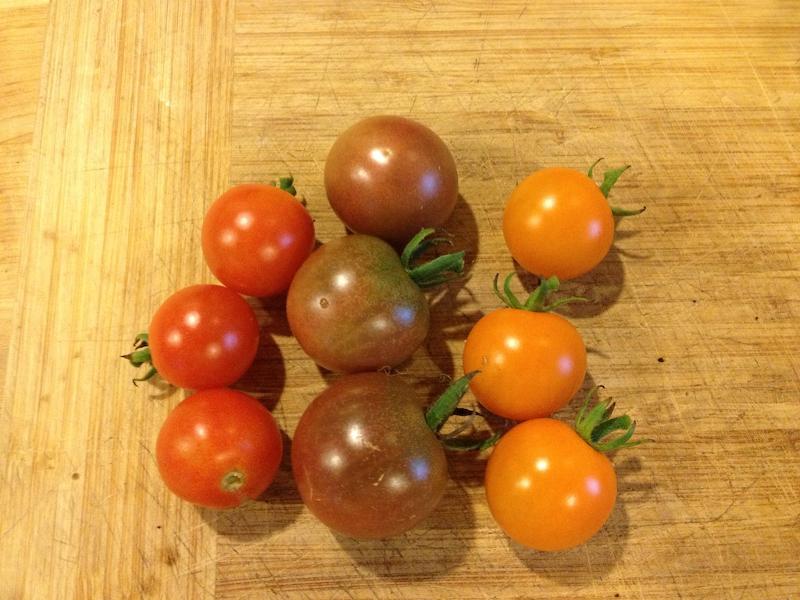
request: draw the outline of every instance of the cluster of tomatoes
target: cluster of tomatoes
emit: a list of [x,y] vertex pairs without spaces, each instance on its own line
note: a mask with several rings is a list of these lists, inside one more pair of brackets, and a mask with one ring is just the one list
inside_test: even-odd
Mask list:
[[[353,233],[316,247],[313,220],[295,194],[291,177],[272,185],[244,185],[232,188],[211,204],[202,227],[202,248],[208,266],[222,285],[194,285],[174,293],[156,310],[147,333],[137,337],[134,351],[125,356],[136,366],[149,365],[145,380],[156,373],[175,386],[197,391],[169,413],[155,444],[159,471],[168,488],[185,500],[212,508],[230,508],[264,493],[276,474],[283,451],[280,431],[270,412],[252,396],[229,388],[252,366],[259,343],[259,323],[243,295],[261,297],[285,294],[289,327],[303,350],[320,366],[342,374],[306,407],[293,436],[291,460],[295,482],[308,509],[331,529],[356,538],[382,538],[407,531],[431,513],[442,497],[448,480],[445,448],[480,451],[494,445],[487,467],[485,485],[489,506],[497,522],[513,539],[539,550],[559,550],[582,543],[600,529],[613,508],[617,491],[613,467],[603,453],[630,445],[634,426],[628,416],[612,417],[608,401],[582,408],[573,429],[549,416],[566,405],[583,384],[587,352],[577,329],[552,309],[574,297],[548,303],[547,296],[564,280],[586,273],[603,259],[613,241],[614,213],[605,196],[624,169],[609,171],[600,187],[588,176],[570,169],[545,169],[532,174],[514,190],[505,208],[503,231],[511,254],[524,269],[543,277],[538,288],[523,302],[511,291],[510,275],[496,294],[508,306],[485,315],[473,328],[465,341],[462,376],[429,407],[401,377],[386,372],[409,358],[429,335],[429,306],[423,290],[457,277],[464,269],[464,252],[441,254],[426,261],[430,249],[450,240],[436,236],[436,229],[447,221],[458,199],[457,169],[449,149],[435,133],[419,123],[399,117],[371,117],[340,134],[325,164],[325,189],[332,208]],[[440,430],[469,388],[487,411],[521,423],[488,438],[441,436]]]

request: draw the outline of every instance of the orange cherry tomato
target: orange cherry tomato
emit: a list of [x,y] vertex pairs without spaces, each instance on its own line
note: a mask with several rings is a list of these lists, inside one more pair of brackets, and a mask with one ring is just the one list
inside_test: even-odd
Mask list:
[[615,223],[609,203],[595,182],[582,172],[567,168],[547,168],[535,172],[522,181],[512,193],[506,204],[503,221],[503,231],[506,243],[514,259],[529,272],[544,277],[556,276],[563,281],[583,275],[599,264],[607,254],[613,242]]
[[505,434],[495,447],[487,465],[485,477],[485,489],[489,507],[497,523],[513,539],[521,544],[541,551],[556,551],[570,548],[585,542],[601,529],[611,513],[615,503],[617,490],[616,477],[612,464],[606,457],[588,444],[569,426],[553,419],[545,418],[527,421],[517,425]]
[[480,371],[471,381],[471,390],[481,404],[491,412],[510,419],[521,420],[550,415],[564,406],[583,384],[586,368],[586,351],[581,335],[569,321],[557,314],[512,308],[501,308],[481,318],[468,335],[463,352],[463,368],[465,373]]

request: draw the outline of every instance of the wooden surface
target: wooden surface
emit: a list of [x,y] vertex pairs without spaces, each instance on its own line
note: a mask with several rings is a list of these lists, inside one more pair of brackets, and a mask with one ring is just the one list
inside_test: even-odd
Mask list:
[[[800,200],[800,3],[788,0],[737,2],[658,1],[353,3],[210,0],[163,2],[6,0],[0,4],[0,259],[0,352],[5,378],[0,425],[0,541],[0,599],[223,598],[781,598],[800,598],[800,358]],[[469,255],[471,278],[434,295],[432,338],[403,369],[425,394],[442,388],[438,374],[458,375],[460,350],[471,323],[497,305],[488,288],[492,274],[512,268],[499,228],[504,200],[516,182],[535,168],[551,165],[584,167],[600,156],[634,165],[613,191],[617,204],[649,207],[644,216],[621,224],[615,248],[598,270],[564,287],[594,300],[569,312],[590,347],[588,383],[599,382],[639,420],[641,434],[656,441],[616,457],[620,499],[605,529],[583,548],[548,556],[510,543],[494,525],[482,496],[482,460],[451,456],[451,483],[440,507],[419,529],[387,542],[357,542],[334,535],[304,510],[285,464],[266,500],[223,514],[197,509],[170,496],[158,478],[152,450],[160,422],[184,394],[158,386],[131,387],[129,368],[118,358],[163,298],[184,285],[213,280],[202,259],[198,238],[204,210],[227,186],[294,173],[324,242],[343,232],[326,203],[321,177],[327,149],[344,126],[373,113],[405,114],[429,124],[449,144],[457,161],[463,199],[448,227]],[[268,402],[289,437],[307,403],[327,382],[289,336],[280,301],[253,302],[271,334],[242,386]]]

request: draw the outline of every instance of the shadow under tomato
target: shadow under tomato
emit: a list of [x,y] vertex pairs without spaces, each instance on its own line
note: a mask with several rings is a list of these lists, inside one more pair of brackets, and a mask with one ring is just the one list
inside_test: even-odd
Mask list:
[[292,336],[288,321],[286,314],[286,293],[277,296],[262,298],[247,298],[248,302],[255,312],[262,331],[274,335],[282,337],[288,337]]
[[181,389],[171,384],[162,378],[158,374],[146,382],[139,382],[137,386],[142,386],[144,384],[148,385],[148,396],[150,399],[159,400],[169,398]]
[[542,552],[528,548],[508,538],[507,543],[522,564],[530,570],[575,589],[587,587],[608,575],[624,552],[629,532],[629,519],[623,503],[618,499],[608,520],[602,529],[584,544],[572,549],[558,552]]
[[334,538],[355,563],[367,568],[379,577],[404,581],[422,581],[436,579],[451,571],[463,562],[473,544],[475,518],[470,499],[463,487],[451,480],[444,496],[432,514],[415,528],[399,536],[383,540],[358,540],[337,534]]
[[448,457],[450,472],[450,477],[460,485],[466,488],[482,488],[484,484],[484,479],[486,466],[490,451],[481,453],[475,452],[470,452],[448,451]]
[[[649,500],[658,487],[655,479],[642,473],[644,469],[642,464],[641,457],[637,455],[629,455],[617,459],[615,455],[611,457],[615,464],[615,469],[617,476],[618,496],[625,499],[626,503],[636,503]],[[622,452],[632,452],[629,450],[623,450]]]
[[[624,285],[624,265],[617,248],[613,245],[608,254],[602,262],[590,272],[580,277],[562,282],[558,292],[553,293],[553,300],[566,296],[578,296],[586,298],[588,302],[576,302],[565,304],[558,308],[557,312],[569,318],[586,318],[600,315],[611,307],[618,300]],[[539,278],[525,271],[515,260],[513,264],[519,280],[526,291],[530,293],[536,288],[539,282]]]
[[344,375],[344,374],[332,371],[316,363],[309,356],[308,360],[312,362],[316,368],[321,378],[325,381],[326,385],[330,385],[336,380]]
[[244,503],[240,507],[226,510],[216,510],[199,507],[195,507],[205,522],[219,534],[233,540],[250,542],[265,539],[289,526],[296,521],[303,509],[303,504],[293,480],[290,462],[291,448],[291,440],[285,432],[281,431],[284,447],[281,464],[273,482],[258,498]]
[[271,411],[275,408],[284,390],[286,378],[285,367],[281,351],[274,339],[266,330],[262,330],[258,350],[252,365],[239,380],[232,387],[255,397]]
[[451,377],[456,375],[456,364],[447,344],[448,340],[465,339],[473,326],[484,314],[480,311],[467,312],[466,307],[474,304],[474,299],[466,286],[470,278],[470,270],[478,255],[479,249],[479,237],[477,220],[469,204],[460,193],[453,214],[442,229],[450,235],[454,244],[452,249],[442,246],[441,252],[463,250],[465,254],[465,267],[463,275],[431,291],[429,295],[430,309],[430,328],[425,348],[432,362],[443,373]]

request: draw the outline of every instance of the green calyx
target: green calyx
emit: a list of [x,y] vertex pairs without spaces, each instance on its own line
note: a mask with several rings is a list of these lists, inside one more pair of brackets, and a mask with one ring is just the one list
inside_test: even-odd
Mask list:
[[[603,195],[607,198],[612,188],[623,173],[630,168],[630,165],[626,165],[616,169],[611,169],[604,172],[603,182],[598,186]],[[611,206],[612,214],[616,217],[634,216],[642,213],[647,208],[643,206],[639,209],[626,209],[619,207]],[[594,169],[604,158],[600,158],[592,164],[587,173],[590,178],[592,178]]]
[[[609,399],[599,402],[589,410],[589,401],[595,397],[600,386],[595,386],[587,393],[585,401],[576,418],[576,431],[588,444],[598,451],[604,453],[639,445],[647,440],[639,440],[631,441],[637,424],[627,415],[611,417],[616,404]],[[622,434],[615,437],[609,437],[612,433],[622,431]]]
[[271,181],[269,184],[280,189],[292,195],[293,196],[297,196],[297,191],[294,185],[294,179],[292,175],[284,177],[280,177],[277,181]]
[[134,350],[126,355],[122,355],[121,358],[128,360],[134,367],[138,368],[144,365],[150,365],[144,376],[132,379],[133,385],[138,385],[137,382],[149,380],[157,374],[157,370],[152,363],[151,352],[148,343],[148,334],[145,332],[137,335],[133,343]]
[[436,231],[432,228],[424,228],[412,238],[405,247],[400,257],[403,267],[414,282],[422,288],[435,286],[454,279],[464,272],[464,251],[442,255],[422,264],[414,264],[417,259],[428,249],[444,243],[452,245],[451,241],[444,237],[431,237]]
[[427,410],[425,414],[426,425],[439,437],[441,442],[447,449],[459,451],[482,451],[494,445],[499,439],[501,434],[497,432],[487,438],[459,437],[463,427],[445,435],[440,435],[440,431],[449,418],[454,414],[476,415],[475,411],[459,409],[457,405],[466,392],[473,377],[477,375],[480,371],[473,371],[453,382],[447,389]]
[[499,274],[495,275],[493,282],[494,293],[507,307],[535,312],[549,312],[560,306],[572,302],[586,302],[587,298],[576,296],[569,296],[548,304],[546,302],[548,296],[560,288],[560,280],[555,275],[545,279],[540,279],[540,283],[523,303],[511,290],[510,284],[514,274],[513,272],[507,275],[504,281],[502,293],[498,286]]

